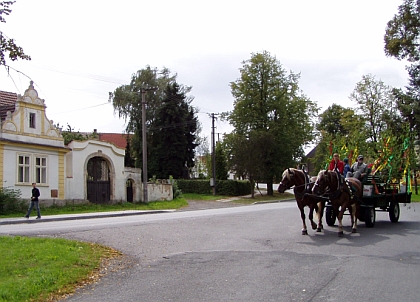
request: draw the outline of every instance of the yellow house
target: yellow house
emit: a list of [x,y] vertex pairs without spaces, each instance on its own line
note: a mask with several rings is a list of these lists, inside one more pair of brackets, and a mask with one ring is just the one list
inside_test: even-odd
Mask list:
[[23,198],[31,196],[32,183],[35,182],[40,191],[42,199],[65,199],[65,155],[71,150],[64,145],[64,140],[59,131],[46,116],[44,100],[40,99],[32,81],[23,96],[8,92],[0,91],[0,116],[1,120],[0,135],[0,185],[20,190]]

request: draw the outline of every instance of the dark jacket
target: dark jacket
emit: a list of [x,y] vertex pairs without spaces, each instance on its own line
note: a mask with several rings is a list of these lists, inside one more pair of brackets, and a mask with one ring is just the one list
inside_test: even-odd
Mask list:
[[32,191],[32,196],[31,200],[34,201],[38,201],[38,197],[40,196],[40,192],[39,192],[38,188],[33,188]]

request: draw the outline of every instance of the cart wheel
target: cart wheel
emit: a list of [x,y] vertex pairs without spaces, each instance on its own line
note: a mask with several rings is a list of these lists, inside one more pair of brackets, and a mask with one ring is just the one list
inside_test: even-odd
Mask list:
[[376,215],[375,208],[373,207],[369,207],[365,208],[365,223],[366,227],[370,228],[374,226],[375,222]]
[[390,221],[396,223],[394,222],[398,222],[400,214],[400,210],[399,203],[394,201],[390,203],[389,214]]
[[331,206],[327,207],[326,208],[326,221],[328,226],[334,226],[336,220],[336,216]]

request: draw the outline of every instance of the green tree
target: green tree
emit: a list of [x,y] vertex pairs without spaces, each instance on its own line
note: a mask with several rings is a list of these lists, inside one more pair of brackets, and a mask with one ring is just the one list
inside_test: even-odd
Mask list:
[[403,121],[397,108],[395,98],[390,87],[386,86],[382,81],[377,81],[373,76],[367,75],[356,86],[350,97],[356,103],[355,110],[342,107],[334,104],[321,114],[317,130],[321,133],[315,160],[317,167],[324,169],[330,158],[326,154],[339,153],[341,158],[349,157],[350,161],[356,156],[361,153],[365,156],[366,162],[374,164],[374,169],[378,169],[386,181],[399,177],[400,169],[406,166],[404,162],[408,157],[403,157],[407,152],[406,147],[408,134],[407,125]]
[[215,154],[215,169],[216,179],[219,180],[227,180],[228,178],[227,162],[225,153],[224,148],[222,142],[218,142],[216,143]]
[[391,128],[401,119],[400,116],[395,98],[392,92],[392,88],[386,85],[380,80],[376,80],[374,76],[370,75],[365,75],[360,82],[357,83],[355,88],[349,98],[357,104],[356,111],[361,117],[365,124],[364,131],[358,135],[364,135],[371,146],[369,149],[375,154],[377,153],[378,149],[377,145],[381,136],[381,132]]
[[[0,31],[0,66],[6,66],[6,55],[8,54],[10,61],[14,61],[20,58],[24,60],[31,60],[31,57],[25,54],[22,48],[16,45],[15,41],[7,36],[3,31]],[[8,16],[12,11],[9,7],[16,1],[0,1],[0,22],[6,23],[5,16]]]
[[91,133],[80,133],[80,131],[77,131],[69,125],[67,123],[67,126],[66,130],[63,130],[59,123],[54,126],[58,129],[60,129],[61,135],[63,136],[65,145],[69,144],[70,142],[74,140],[79,141],[83,141],[91,139],[98,139],[98,134],[95,129],[95,131]]
[[234,171],[237,178],[242,179],[248,178],[250,182],[251,188],[251,193],[253,199],[254,193],[255,181],[256,175],[260,174],[261,165],[260,164],[256,157],[255,151],[261,149],[257,147],[259,143],[252,133],[249,137],[232,132],[232,133],[225,135],[224,144],[226,144],[228,168],[232,171]]
[[387,23],[386,32],[384,37],[385,47],[384,49],[387,56],[391,56],[400,60],[402,59],[406,59],[411,62],[418,62],[420,59],[419,47],[420,29],[420,8],[418,0],[404,0],[403,4],[398,7],[398,14],[394,15],[393,19]]
[[420,54],[419,50],[420,28],[420,5],[418,1],[414,0],[406,0],[398,7],[398,14],[394,15],[393,19],[387,23],[386,32],[384,36],[385,45],[384,49],[387,56],[395,57],[399,60],[405,59],[412,64],[406,67],[409,74],[409,83],[405,90],[401,89],[394,89],[393,91],[398,103],[398,108],[409,123],[410,129],[414,129],[418,137],[420,134]]
[[135,167],[135,159],[131,156],[132,150],[130,144],[130,138],[127,134],[127,142],[125,150],[124,162],[124,166],[127,167]]
[[184,92],[185,90],[178,83],[174,82],[165,87],[165,96],[160,107],[156,110],[156,116],[149,130],[151,134],[150,145],[150,152],[148,168],[149,175],[155,175],[159,178],[167,179],[171,175],[175,178],[188,178],[189,174],[189,169],[194,166],[194,153],[198,120],[194,109],[190,104],[192,99],[187,97]]
[[333,153],[339,153],[341,159],[348,157],[351,163],[355,151],[365,148],[363,145],[367,138],[363,135],[364,131],[364,120],[355,113],[353,109],[345,108],[334,103],[319,115],[319,121],[317,128],[320,134],[317,151],[315,157],[312,161],[317,170],[324,169],[332,158]]
[[[154,122],[157,110],[161,107],[162,101],[165,97],[165,90],[168,84],[175,82],[177,75],[172,75],[169,69],[165,68],[159,71],[146,65],[146,68],[140,70],[133,74],[131,79],[130,84],[117,87],[114,92],[109,92],[109,101],[112,102],[115,112],[118,112],[119,117],[124,119],[127,123],[126,132],[133,135],[130,142],[132,150],[132,155],[135,160],[135,167],[142,167],[142,97],[141,93],[143,89],[152,88],[156,90],[145,93],[146,111],[146,128],[149,128]],[[183,85],[184,93],[189,92],[191,88]],[[150,132],[147,133],[148,151],[150,143]]]
[[[256,178],[267,183],[267,195],[273,195],[272,182],[280,177],[284,168],[294,166],[304,154],[303,147],[313,139],[314,118],[318,110],[317,106],[302,93],[298,85],[299,75],[291,72],[287,74],[278,60],[266,51],[260,53],[251,54],[251,59],[244,61],[240,71],[241,75],[238,80],[230,84],[234,102],[234,110],[228,114],[228,120],[234,128],[233,135],[237,135],[242,140],[251,140],[260,141],[260,145],[252,152],[261,154],[259,165],[260,169]],[[232,154],[238,156],[241,150],[235,150]]]
[[343,136],[348,135],[349,129],[347,129],[345,125],[346,121],[344,118],[345,114],[349,109],[348,109],[336,104],[332,104],[331,106],[327,108],[324,112],[320,114],[319,118],[320,120],[317,126],[317,131],[324,131],[332,135],[334,138],[338,136]]

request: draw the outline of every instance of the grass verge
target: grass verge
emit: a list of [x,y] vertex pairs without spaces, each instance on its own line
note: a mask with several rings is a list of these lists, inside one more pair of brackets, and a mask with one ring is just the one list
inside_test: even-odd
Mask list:
[[78,286],[95,281],[99,271],[101,261],[114,258],[121,254],[117,251],[100,245],[55,238],[10,237],[6,236],[0,236],[0,275],[0,301],[52,301],[75,291]]
[[[41,215],[44,216],[52,215],[69,214],[85,213],[98,212],[121,211],[126,210],[154,210],[177,209],[189,205],[185,198],[178,198],[171,201],[159,201],[147,203],[131,203],[127,202],[114,204],[96,204],[92,203],[84,204],[73,204],[69,203],[64,206],[52,206],[47,208],[43,207],[41,209]],[[4,215],[0,215],[0,218],[19,217],[23,216],[25,213],[18,214],[14,213],[15,214]],[[31,215],[36,215],[36,210],[33,210]]]

